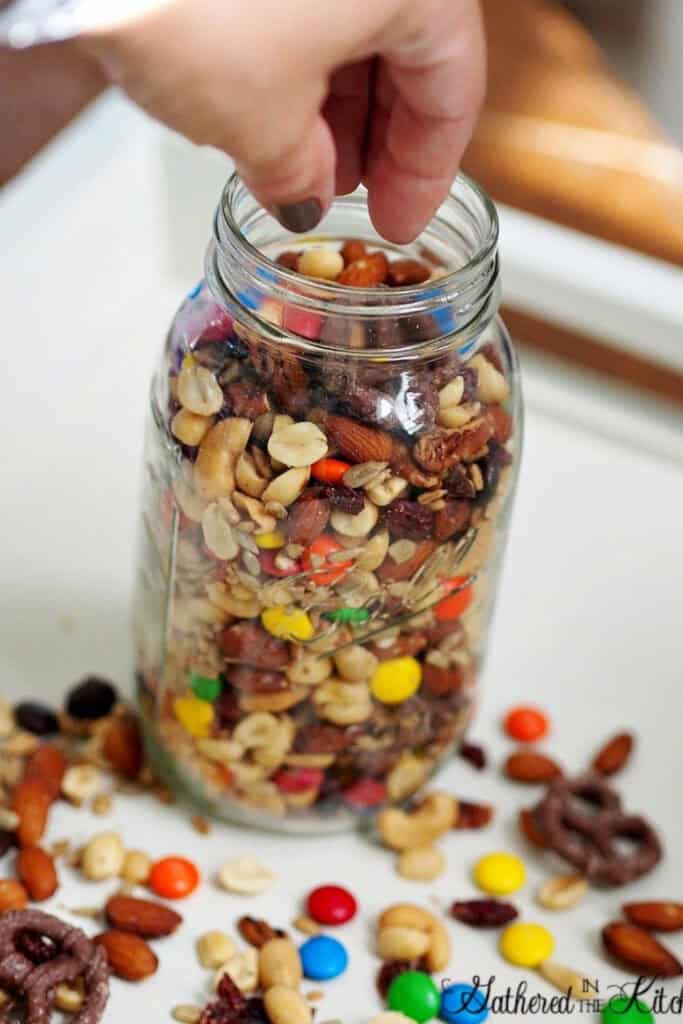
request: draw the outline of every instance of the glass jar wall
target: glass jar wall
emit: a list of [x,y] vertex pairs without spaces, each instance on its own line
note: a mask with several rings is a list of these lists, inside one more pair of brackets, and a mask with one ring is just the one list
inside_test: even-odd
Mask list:
[[204,280],[186,299],[174,320],[152,389],[145,467],[143,529],[135,608],[138,687],[150,752],[161,777],[229,820],[292,831],[323,831],[346,827],[386,803],[404,801],[417,791],[461,741],[475,707],[520,449],[521,411],[516,360],[498,313],[497,219],[491,203],[473,183],[462,177],[425,232],[413,245],[394,251],[372,231],[363,190],[337,200],[314,237],[287,236],[235,177],[228,183],[218,210]]

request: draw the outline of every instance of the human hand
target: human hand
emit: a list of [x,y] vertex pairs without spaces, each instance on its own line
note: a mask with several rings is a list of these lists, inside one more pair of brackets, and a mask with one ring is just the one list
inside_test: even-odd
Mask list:
[[97,54],[112,78],[145,110],[197,143],[215,146],[232,156],[249,189],[288,229],[302,231],[313,229],[335,196],[352,191],[362,180],[368,188],[371,218],[381,235],[396,243],[407,243],[421,231],[447,194],[473,130],[485,87],[485,50],[478,0],[299,0],[173,0],[155,12],[126,25],[91,34],[84,42]]

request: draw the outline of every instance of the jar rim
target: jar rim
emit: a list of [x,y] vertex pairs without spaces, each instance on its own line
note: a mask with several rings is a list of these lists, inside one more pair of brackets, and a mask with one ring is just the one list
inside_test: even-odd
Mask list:
[[[351,287],[306,277],[277,263],[250,239],[247,232],[253,223],[272,216],[257,204],[237,171],[232,174],[224,187],[214,222],[214,241],[207,254],[207,275],[210,285],[240,305],[243,317],[270,340],[317,352],[344,353],[347,357],[382,360],[415,358],[462,346],[478,336],[498,309],[498,256],[499,221],[495,205],[483,188],[465,174],[458,174],[450,191],[421,236],[428,246],[430,226],[434,235],[438,227],[463,243],[463,235],[447,217],[465,213],[473,239],[461,265],[425,283],[380,289]],[[314,342],[258,316],[257,302],[252,307],[242,304],[232,288],[237,278],[241,295],[251,292],[320,316],[372,319],[429,316],[445,310],[454,313],[454,325],[438,337],[415,341],[392,348],[355,350],[318,340]],[[367,192],[361,185],[353,193],[335,198],[332,209],[366,203]],[[323,241],[335,237],[323,230],[301,236],[302,240]]]

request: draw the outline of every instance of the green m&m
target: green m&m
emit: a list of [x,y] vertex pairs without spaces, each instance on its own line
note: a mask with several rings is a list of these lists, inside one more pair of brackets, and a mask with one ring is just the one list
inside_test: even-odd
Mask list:
[[212,702],[216,700],[220,695],[222,691],[222,685],[219,678],[215,678],[205,677],[195,673],[189,673],[189,684],[195,696],[201,700]]
[[649,1008],[641,1001],[619,996],[611,998],[603,1008],[601,1015],[603,1024],[654,1024],[655,1019]]
[[421,1024],[437,1016],[441,1000],[440,992],[431,977],[426,973],[419,971],[406,971],[395,978],[390,985],[387,995],[387,1004],[389,1009],[403,1013],[404,1015]]

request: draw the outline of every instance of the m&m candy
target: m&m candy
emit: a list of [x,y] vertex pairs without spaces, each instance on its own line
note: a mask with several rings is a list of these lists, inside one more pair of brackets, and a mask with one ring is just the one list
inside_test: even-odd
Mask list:
[[526,873],[524,865],[520,858],[512,854],[503,852],[497,852],[485,856],[478,861],[474,869],[474,879],[479,888],[491,895],[499,896],[508,895],[515,892],[523,886],[526,880]]
[[602,1009],[601,1016],[603,1024],[654,1024],[655,1018],[647,1005],[640,1000],[633,1000],[629,997],[621,996],[613,996]]
[[468,984],[458,983],[445,987],[442,992],[441,1003],[439,1017],[448,1024],[482,1024],[489,1017],[489,1011],[486,1005],[486,996],[482,991]]
[[500,950],[503,956],[511,963],[517,966],[535,968],[551,957],[554,947],[554,941],[551,932],[540,924],[520,922],[508,926],[501,935],[500,942]]
[[420,686],[422,675],[422,669],[420,664],[414,657],[400,657],[381,662],[375,671],[370,682],[370,689],[373,696],[382,703],[389,704],[396,704],[401,703],[413,696]]
[[333,885],[324,885],[315,889],[309,894],[307,902],[307,909],[310,916],[319,923],[329,925],[339,925],[347,922],[353,918],[357,911],[357,902],[351,892],[341,886]]
[[348,955],[346,949],[337,939],[324,935],[320,935],[309,938],[299,949],[299,954],[301,961],[303,973],[306,978],[319,981],[330,980],[342,974],[348,965]]
[[390,1010],[399,1011],[419,1024],[423,1024],[437,1015],[441,1000],[440,993],[435,983],[429,975],[420,971],[406,971],[397,976],[392,982],[387,993],[387,1004]]
[[521,742],[533,742],[546,736],[549,730],[549,719],[539,708],[521,705],[510,709],[504,720],[504,728],[510,737]]
[[158,896],[168,899],[178,899],[188,897],[197,887],[200,880],[200,874],[195,864],[191,861],[185,858],[177,856],[170,856],[157,861],[152,867],[147,884]]

